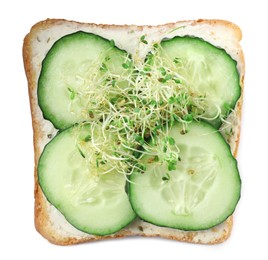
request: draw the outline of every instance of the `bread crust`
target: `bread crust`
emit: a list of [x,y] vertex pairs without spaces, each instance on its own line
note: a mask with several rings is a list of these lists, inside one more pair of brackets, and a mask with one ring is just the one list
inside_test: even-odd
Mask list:
[[[49,204],[44,195],[41,188],[38,183],[37,170],[38,161],[44,146],[49,140],[48,135],[56,133],[51,125],[51,132],[46,132],[43,124],[49,124],[43,119],[42,114],[38,105],[37,94],[37,84],[38,78],[41,68],[41,64],[35,64],[34,58],[37,54],[32,46],[33,40],[39,41],[38,36],[40,32],[47,30],[56,26],[61,26],[72,27],[73,31],[83,28],[91,28],[109,30],[133,30],[137,32],[142,32],[152,29],[152,30],[165,31],[178,27],[178,25],[191,27],[204,26],[209,30],[215,26],[222,27],[231,34],[232,40],[235,44],[237,49],[237,54],[236,59],[239,59],[240,82],[242,89],[242,94],[235,109],[237,123],[235,132],[230,143],[234,156],[237,156],[240,133],[240,126],[243,96],[244,76],[244,56],[239,44],[242,37],[241,29],[236,25],[228,21],[220,20],[205,20],[201,19],[194,21],[191,20],[154,26],[147,25],[143,26],[137,25],[114,25],[87,23],[83,23],[61,19],[47,19],[36,24],[32,27],[30,33],[25,37],[23,47],[23,56],[25,71],[28,82],[28,89],[32,118],[34,150],[35,154],[34,160],[35,164],[34,169],[34,190],[35,204],[34,208],[35,216],[35,226],[37,231],[50,242],[59,245],[68,245],[113,238],[119,238],[128,236],[139,235],[147,237],[161,237],[179,241],[203,244],[215,244],[223,242],[230,236],[233,223],[233,216],[229,217],[218,230],[216,227],[206,231],[180,231],[174,232],[166,228],[160,228],[160,231],[150,232],[146,232],[145,228],[149,230],[154,230],[154,226],[139,220],[115,234],[107,236],[89,236],[85,235],[81,236],[71,235],[64,236],[54,227],[49,210]],[[207,234],[209,234],[209,239],[205,239]],[[214,32],[210,32],[212,38]],[[219,229],[221,233],[218,236]],[[215,232],[215,236],[211,235]]]

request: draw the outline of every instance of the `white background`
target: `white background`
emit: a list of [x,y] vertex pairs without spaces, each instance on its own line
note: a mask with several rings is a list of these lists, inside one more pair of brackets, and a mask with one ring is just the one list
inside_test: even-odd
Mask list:
[[[267,243],[268,239],[268,215],[267,210],[268,188],[267,151],[268,143],[267,138],[268,86],[267,80],[268,72],[267,15],[264,0],[242,1],[229,0],[215,1],[203,0],[197,1],[187,0],[179,1],[159,0],[149,1],[143,0],[121,1],[117,0],[99,1],[66,0],[62,1],[50,0],[34,1],[22,0],[14,1],[10,0],[0,2],[0,136],[1,140],[0,147],[1,152],[0,187],[0,259],[31,259],[35,257],[39,259],[102,259],[106,258],[129,259],[218,259],[242,259],[246,257],[260,259],[268,259]],[[186,19],[211,18],[226,19],[238,24],[243,32],[243,39],[241,43],[244,50],[246,61],[246,70],[242,132],[238,158],[241,175],[243,182],[242,197],[235,214],[234,228],[231,238],[223,244],[212,246],[195,245],[156,238],[132,238],[111,240],[66,247],[56,246],[49,243],[36,232],[33,223],[33,157],[32,130],[26,78],[24,72],[22,57],[22,49],[23,39],[33,24],[47,18],[62,18],[71,19],[83,22],[129,24],[158,24]]]

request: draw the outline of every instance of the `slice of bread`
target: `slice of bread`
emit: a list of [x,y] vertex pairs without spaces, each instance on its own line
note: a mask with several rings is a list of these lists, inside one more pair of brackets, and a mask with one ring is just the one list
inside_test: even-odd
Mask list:
[[[170,239],[195,243],[212,244],[223,242],[230,236],[233,222],[232,216],[228,218],[225,222],[211,229],[203,231],[184,231],[152,225],[137,218],[136,220],[119,232],[115,234],[107,236],[97,236],[84,233],[78,230],[68,223],[60,212],[52,205],[47,201],[38,183],[37,176],[37,169],[38,161],[44,147],[55,135],[57,131],[50,122],[44,119],[41,111],[38,105],[37,94],[37,84],[42,61],[54,42],[63,36],[78,31],[84,31],[94,33],[108,39],[113,39],[118,47],[124,49],[131,54],[136,59],[143,59],[150,49],[153,43],[158,42],[162,39],[168,37],[188,35],[199,37],[227,51],[237,63],[237,67],[240,74],[240,82],[243,90],[244,66],[244,57],[239,43],[242,36],[239,27],[227,21],[219,20],[208,20],[184,21],[156,26],[112,25],[101,25],[82,23],[72,21],[51,19],[40,22],[33,26],[30,32],[24,39],[23,52],[24,63],[28,84],[34,134],[35,168],[34,172],[35,180],[35,187],[34,191],[35,199],[35,225],[38,232],[52,243],[63,245],[77,244],[78,243],[103,239],[138,235],[150,237],[157,236]],[[239,141],[242,99],[242,94],[234,110],[228,118],[231,123],[232,130],[232,134],[225,137],[230,146],[235,157],[236,155]],[[140,36],[146,35],[147,44],[140,44]],[[231,127],[223,124],[221,129],[224,136],[226,127]]]

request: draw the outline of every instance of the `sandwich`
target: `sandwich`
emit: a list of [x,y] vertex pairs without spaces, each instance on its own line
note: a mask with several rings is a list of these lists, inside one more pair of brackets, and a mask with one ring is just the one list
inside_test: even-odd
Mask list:
[[160,237],[181,241],[204,244],[216,244],[224,241],[230,236],[233,223],[233,215],[241,194],[241,181],[236,159],[240,133],[244,71],[244,56],[239,42],[242,36],[240,28],[231,22],[220,20],[191,20],[155,26],[107,25],[77,22],[58,19],[47,19],[34,25],[24,39],[23,50],[24,65],[27,78],[34,138],[35,165],[34,169],[35,227],[40,234],[52,243],[60,245],[68,245],[111,238],[131,236]]

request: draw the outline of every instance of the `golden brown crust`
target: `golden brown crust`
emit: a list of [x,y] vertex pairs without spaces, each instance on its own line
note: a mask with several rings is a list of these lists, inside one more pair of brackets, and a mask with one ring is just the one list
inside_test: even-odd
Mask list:
[[[216,239],[212,240],[208,242],[205,242],[200,239],[196,240],[195,238],[199,231],[191,231],[183,233],[182,232],[180,236],[176,235],[172,235],[154,234],[149,235],[145,234],[141,234],[141,236],[148,237],[159,237],[174,240],[178,241],[191,243],[198,244],[203,244],[212,245],[221,243],[225,241],[230,237],[232,229],[233,223],[233,218],[231,215],[225,222],[227,227],[226,228],[224,231],[224,234],[220,237]],[[211,229],[211,232],[217,232],[217,227]]]
[[[31,28],[31,32],[27,35],[30,37],[30,34],[35,33],[33,32],[45,29],[46,29],[52,26],[63,24],[74,24],[78,26],[83,26],[85,25],[89,27],[95,27],[107,29],[126,29],[130,28],[138,31],[142,31],[146,27],[150,28],[157,27],[174,28],[175,25],[176,27],[177,22],[173,23],[168,23],[154,26],[150,25],[139,25],[127,24],[123,25],[109,24],[84,23],[71,20],[59,19],[47,19],[37,23]],[[240,41],[242,37],[242,33],[240,27],[233,23],[229,21],[217,19],[201,19],[197,20],[184,20],[179,22],[183,24],[186,23],[191,23],[192,27],[198,24],[215,25],[221,25],[228,29],[233,31],[234,32],[235,32],[237,38],[237,42],[239,42]]]
[[[123,230],[114,235],[101,237],[99,236],[75,238],[77,237],[66,237],[62,236],[56,232],[50,222],[50,218],[47,206],[47,202],[38,183],[37,176],[37,167],[39,158],[41,154],[40,141],[48,133],[44,133],[40,124],[40,113],[36,94],[37,88],[36,80],[37,76],[33,64],[33,51],[31,46],[33,38],[36,37],[38,32],[49,28],[56,25],[66,25],[70,24],[75,25],[79,30],[79,26],[84,26],[95,27],[114,30],[121,29],[129,29],[138,31],[142,31],[145,27],[152,28],[155,26],[118,25],[112,25],[88,23],[88,24],[76,22],[77,21],[69,21],[62,19],[47,19],[47,20],[39,22],[32,27],[30,33],[25,37],[23,47],[23,56],[25,71],[28,81],[28,89],[31,109],[33,130],[34,132],[34,143],[35,159],[34,176],[35,186],[34,190],[35,202],[35,226],[38,232],[52,243],[59,245],[68,245],[113,238],[118,238],[137,234],[127,230]],[[139,235],[150,237],[158,236],[174,240],[195,243],[216,244],[225,241],[230,235],[234,218],[230,217],[225,221],[226,227],[224,230],[224,234],[218,238],[207,242],[204,242],[194,238],[199,232],[184,232],[179,235],[157,234],[151,234],[139,233]],[[211,25],[221,25],[232,31],[235,35],[238,43],[240,41],[242,36],[240,28],[236,25],[230,22],[222,20],[206,20],[200,19],[196,21],[181,21],[182,24],[187,23],[193,26],[200,24]],[[242,50],[239,55],[242,62],[241,81],[241,85],[243,88],[244,72],[244,59]],[[240,132],[241,131],[237,131],[236,142],[234,153],[235,157],[237,154]],[[237,106],[239,120],[241,117],[242,95]],[[177,23],[168,23],[168,24],[156,26],[158,27],[174,28]],[[216,229],[212,229],[211,232],[217,232]]]

